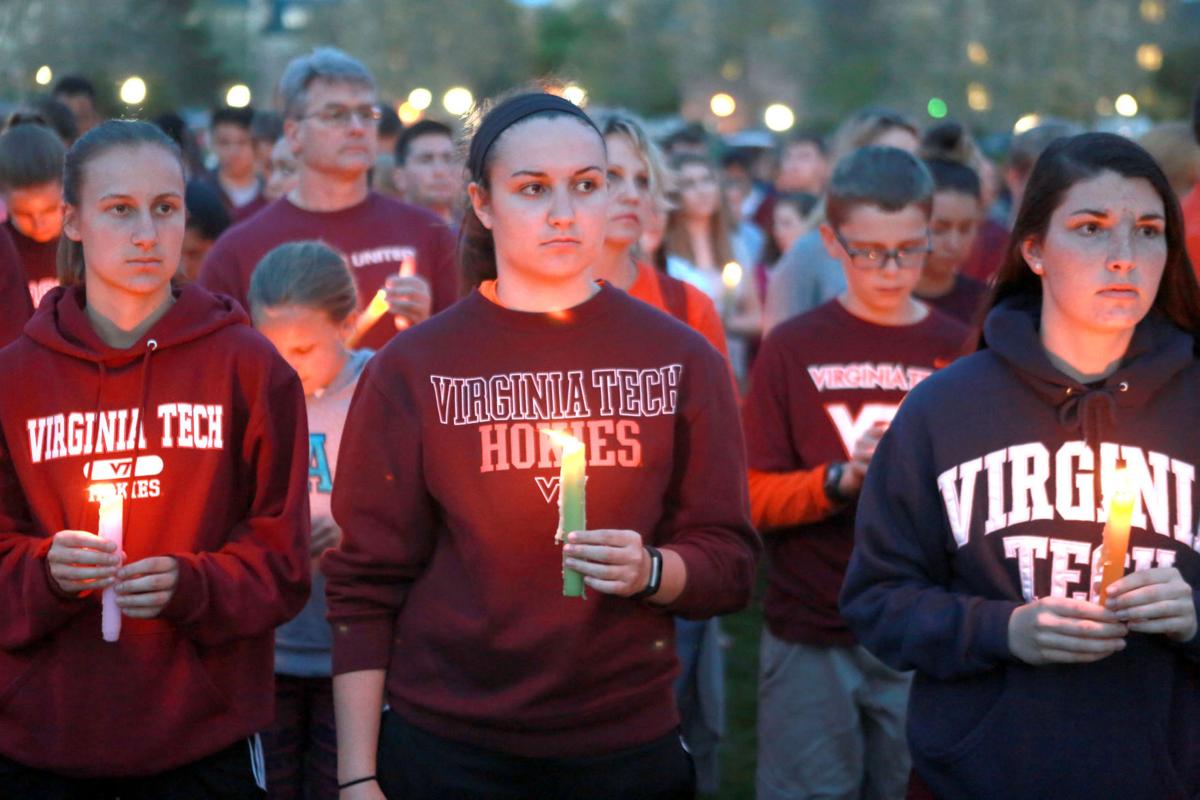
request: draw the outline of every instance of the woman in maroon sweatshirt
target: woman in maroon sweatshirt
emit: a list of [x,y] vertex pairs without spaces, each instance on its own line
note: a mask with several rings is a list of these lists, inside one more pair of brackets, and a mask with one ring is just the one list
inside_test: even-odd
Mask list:
[[[272,630],[302,607],[309,582],[305,410],[299,380],[232,303],[195,286],[173,287],[184,229],[184,179],[178,151],[158,129],[146,123],[107,122],[82,137],[69,152],[63,177],[66,208],[60,275],[64,285],[51,291],[17,342],[0,352],[0,375],[21,388],[0,393],[0,586],[6,612],[0,616],[0,797],[244,798],[264,796],[260,753],[254,733],[272,721]],[[124,530],[122,547],[96,535],[101,500],[118,495],[120,512],[107,514]],[[120,613],[104,618],[122,623],[116,642],[101,639],[102,605]]]
[[[323,559],[334,639],[334,674],[342,797],[678,798],[693,793],[692,766],[678,739],[672,679],[677,670],[671,613],[699,618],[740,609],[749,599],[759,543],[749,523],[743,450],[727,368],[720,355],[687,326],[618,290],[593,282],[590,268],[603,242],[607,216],[606,161],[603,138],[579,108],[551,95],[526,94],[502,102],[487,115],[473,139],[469,156],[471,208],[463,225],[464,267],[495,277],[451,308],[393,339],[365,369],[343,434],[341,463],[357,465],[336,483],[332,507],[345,539]],[[563,597],[563,549],[556,545],[559,464],[545,428],[565,429],[584,442],[588,458],[587,531],[569,532],[565,563],[586,575],[587,598]]]

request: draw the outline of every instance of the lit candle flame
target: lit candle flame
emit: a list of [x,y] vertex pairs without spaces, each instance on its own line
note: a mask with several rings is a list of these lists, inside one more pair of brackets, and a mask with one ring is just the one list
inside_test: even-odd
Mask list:
[[737,261],[731,261],[724,265],[722,272],[722,281],[725,287],[732,289],[736,288],[742,280],[743,276],[743,268]]

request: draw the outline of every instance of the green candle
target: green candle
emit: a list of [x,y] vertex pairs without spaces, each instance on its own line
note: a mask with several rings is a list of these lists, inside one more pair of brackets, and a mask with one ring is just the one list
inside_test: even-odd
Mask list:
[[[546,431],[560,447],[559,520],[556,542],[563,544],[569,532],[586,530],[586,454],[584,444],[570,435],[557,431]],[[585,597],[585,587],[582,574],[563,565],[563,595],[569,597]]]

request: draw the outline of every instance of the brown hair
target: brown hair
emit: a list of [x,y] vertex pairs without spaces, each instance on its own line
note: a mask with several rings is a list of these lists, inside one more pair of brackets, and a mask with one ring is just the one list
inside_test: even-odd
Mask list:
[[7,190],[28,188],[62,180],[63,167],[66,150],[61,139],[54,131],[44,125],[30,122],[23,122],[10,128],[0,136],[0,188]]
[[358,299],[354,280],[343,257],[324,243],[314,240],[287,243],[274,248],[263,257],[253,271],[247,297],[252,316],[257,318],[262,310],[286,306],[298,306],[324,312],[335,325],[343,322],[357,309]]
[[[684,166],[699,164],[708,169],[718,185],[718,203],[716,212],[709,219],[709,236],[717,269],[734,259],[731,235],[733,228],[731,215],[726,205],[719,170],[706,158],[693,154],[683,153],[671,159],[676,182]],[[661,251],[684,259],[694,264],[695,256],[687,229],[683,223],[683,213],[677,196],[668,212]]]
[[[66,204],[78,206],[87,165],[94,159],[116,148],[130,149],[144,145],[158,146],[174,157],[179,165],[181,176],[185,174],[181,153],[175,142],[157,126],[143,121],[108,120],[95,127],[78,139],[66,153],[62,176],[63,199]],[[65,234],[60,236],[57,258],[57,271],[60,285],[70,286],[82,283],[85,269],[85,257],[82,243],[71,240]]]

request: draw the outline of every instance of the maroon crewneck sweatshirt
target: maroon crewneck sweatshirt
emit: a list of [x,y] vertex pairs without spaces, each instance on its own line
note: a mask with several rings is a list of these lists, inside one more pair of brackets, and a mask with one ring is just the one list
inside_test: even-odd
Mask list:
[[[386,668],[388,703],[412,724],[447,738],[524,756],[551,757],[616,751],[661,737],[678,724],[671,684],[676,671],[671,613],[700,618],[738,610],[749,601],[759,543],[748,519],[744,453],[725,361],[701,336],[667,315],[609,286],[565,313],[537,314],[507,310],[475,292],[445,312],[397,337],[371,361],[360,381],[342,439],[340,475],[333,494],[333,512],[345,535],[341,548],[324,556],[334,644],[334,673]],[[673,604],[663,607],[589,590],[587,600],[562,597],[561,550],[556,544],[559,463],[544,428],[567,428],[588,447],[587,514],[589,529],[635,529],[647,542],[676,550],[687,566],[687,587]]]

